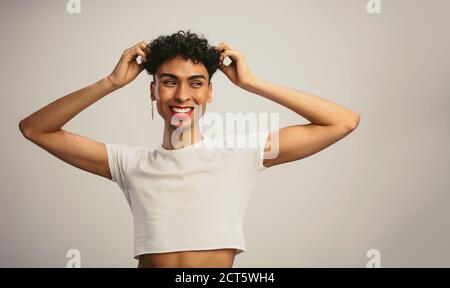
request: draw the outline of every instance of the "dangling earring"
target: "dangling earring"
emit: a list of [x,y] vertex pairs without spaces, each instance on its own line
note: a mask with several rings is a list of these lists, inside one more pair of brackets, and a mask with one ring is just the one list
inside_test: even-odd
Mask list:
[[152,116],[152,120],[154,120],[154,100],[151,101],[151,107],[152,105],[151,110]]

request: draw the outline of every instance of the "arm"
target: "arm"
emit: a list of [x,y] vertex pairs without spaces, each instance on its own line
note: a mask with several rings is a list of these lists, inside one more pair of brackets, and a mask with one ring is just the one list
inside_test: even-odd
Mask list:
[[[261,96],[273,101],[295,112],[312,123],[294,125],[282,128],[275,132],[279,142],[279,152],[277,157],[272,159],[265,157],[263,165],[267,167],[297,160],[304,158],[320,151],[343,138],[349,134],[358,126],[360,118],[358,113],[340,105],[331,102],[314,95],[304,92],[274,84],[254,76],[247,67],[244,56],[241,52],[234,50],[228,43],[222,43],[217,47],[224,49],[222,62],[224,57],[229,56],[233,62],[229,66],[221,65],[219,69],[234,83],[245,90]],[[270,141],[274,133],[270,133],[267,140]]]
[[108,159],[105,144],[90,139],[61,129],[66,123],[86,108],[112,92],[124,86],[136,78],[139,73],[144,69],[143,63],[138,64],[136,60],[137,56],[142,55],[144,62],[149,51],[146,47],[147,43],[141,42],[125,51],[111,74],[93,84],[79,90],[71,93],[47,105],[20,121],[19,128],[23,135],[29,140],[63,161],[88,172],[111,179],[111,174],[109,170]]
[[[277,131],[279,144],[279,152],[277,157],[272,159],[265,158],[263,164],[267,167],[301,159],[316,153],[335,143],[349,134],[358,126],[360,117],[358,113],[344,107],[308,93],[277,85],[255,77],[243,87],[248,91],[254,93],[271,100],[290,109],[308,120],[312,123],[294,125],[282,128]],[[273,135],[269,135],[267,140],[270,140]]]

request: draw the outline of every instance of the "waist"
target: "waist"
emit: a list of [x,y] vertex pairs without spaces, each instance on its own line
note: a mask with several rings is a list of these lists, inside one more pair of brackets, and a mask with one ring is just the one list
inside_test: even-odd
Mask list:
[[232,267],[236,253],[236,249],[232,249],[227,248],[227,249],[202,250],[190,251],[183,251],[163,253],[155,253],[139,255],[139,261],[138,268],[232,268]]

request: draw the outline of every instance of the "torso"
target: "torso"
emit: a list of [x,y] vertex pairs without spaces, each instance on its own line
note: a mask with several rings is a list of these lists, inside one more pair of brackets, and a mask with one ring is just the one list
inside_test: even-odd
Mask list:
[[236,253],[236,249],[218,249],[214,250],[183,251],[178,252],[160,253],[144,254],[139,256],[139,263],[138,268],[232,268],[232,267]]

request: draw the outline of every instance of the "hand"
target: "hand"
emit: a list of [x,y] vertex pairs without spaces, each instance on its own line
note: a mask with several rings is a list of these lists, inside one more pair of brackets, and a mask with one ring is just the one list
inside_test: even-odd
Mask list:
[[[234,49],[226,42],[223,42],[214,48],[222,53],[220,58],[221,66],[219,66],[219,70],[223,72],[234,84],[242,88],[246,85],[251,82],[254,77],[250,71],[246,62],[245,57],[242,53]],[[223,60],[228,56],[232,61],[228,66],[224,65]]]
[[[130,48],[125,50],[122,55],[118,63],[112,72],[107,78],[112,85],[117,88],[123,87],[135,79],[144,69],[144,62],[147,62],[150,54],[150,50],[148,47],[148,42],[143,41]],[[142,60],[140,64],[136,61],[138,56],[141,56]]]

